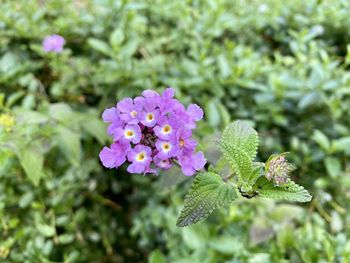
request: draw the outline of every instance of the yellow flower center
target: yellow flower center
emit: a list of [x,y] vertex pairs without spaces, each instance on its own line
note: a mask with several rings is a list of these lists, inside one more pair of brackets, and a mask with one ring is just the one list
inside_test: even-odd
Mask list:
[[134,134],[135,133],[131,130],[127,130],[125,133],[125,137],[129,138],[133,136]]
[[131,111],[130,115],[133,117],[136,117],[138,113],[135,111]]
[[151,121],[155,118],[154,117],[153,113],[148,113],[146,116],[147,121]]
[[168,143],[163,143],[162,146],[163,150],[167,152],[168,151],[171,149],[171,145]]
[[137,161],[139,161],[140,162],[144,160],[146,156],[145,152],[141,152],[139,153],[138,153],[136,157]]
[[169,125],[165,125],[163,128],[163,133],[167,134],[171,132],[171,126]]

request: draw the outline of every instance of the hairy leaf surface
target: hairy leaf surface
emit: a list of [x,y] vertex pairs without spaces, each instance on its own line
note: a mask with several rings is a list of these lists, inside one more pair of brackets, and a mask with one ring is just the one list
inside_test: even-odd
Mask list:
[[224,130],[221,138],[221,142],[224,142],[242,150],[252,161],[256,157],[258,145],[259,141],[257,132],[253,128],[241,121],[235,121],[227,126]]
[[202,173],[196,176],[187,195],[186,195],[184,203],[184,207],[177,221],[177,226],[184,227],[198,222],[208,217],[212,212],[215,209],[231,204],[237,197],[236,193],[232,185],[225,183],[219,175],[211,172],[205,172],[207,173]]
[[284,200],[300,202],[308,202],[310,201],[312,197],[307,190],[306,190],[301,186],[297,185],[295,182],[291,181],[282,187],[274,186],[272,182],[268,181],[265,177],[261,177],[257,180],[258,194],[259,196],[269,198],[280,200]]

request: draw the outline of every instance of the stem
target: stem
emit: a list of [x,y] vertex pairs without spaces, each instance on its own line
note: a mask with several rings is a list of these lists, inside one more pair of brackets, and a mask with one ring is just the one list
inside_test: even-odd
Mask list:
[[227,181],[234,176],[234,173],[232,173],[228,175],[223,178],[224,183],[225,182],[229,182]]
[[181,168],[181,167],[177,160],[173,159],[175,160],[172,160],[172,161],[177,167]]

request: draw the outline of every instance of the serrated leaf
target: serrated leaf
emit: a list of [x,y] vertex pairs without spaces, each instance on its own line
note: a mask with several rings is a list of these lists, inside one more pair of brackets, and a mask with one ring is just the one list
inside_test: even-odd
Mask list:
[[258,196],[274,199],[280,200],[284,200],[300,202],[308,202],[311,200],[312,196],[303,187],[296,184],[295,182],[291,181],[283,186],[283,187],[278,186],[274,186],[272,182],[268,181],[265,177],[260,177],[257,181],[256,185],[257,185]]
[[221,150],[222,151],[224,156],[230,164],[237,175],[239,181],[250,182],[250,178],[254,177],[253,174],[253,168],[251,159],[249,157],[242,149],[231,144],[226,143],[225,141],[221,141],[219,145]]
[[258,145],[259,141],[257,132],[253,128],[241,121],[235,121],[227,126],[224,130],[221,138],[221,142],[225,142],[225,143],[233,146],[233,147],[241,149],[241,151],[245,152],[249,157],[252,161],[256,157]]
[[228,205],[234,201],[237,197],[235,190],[232,185],[225,183],[219,175],[211,172],[204,173],[197,175],[193,182],[189,191],[185,198],[184,207],[177,221],[177,226],[184,227],[198,222],[206,218],[211,214],[213,210]]

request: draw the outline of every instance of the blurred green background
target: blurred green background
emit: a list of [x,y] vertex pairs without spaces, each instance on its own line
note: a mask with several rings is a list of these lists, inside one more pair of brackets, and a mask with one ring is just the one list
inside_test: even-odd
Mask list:
[[[350,2],[343,0],[295,0],[291,1],[265,0],[120,1],[116,0],[1,0],[0,8],[0,262],[120,262],[183,263],[248,262],[252,263],[287,262],[350,262],[350,160]],[[103,169],[98,158],[99,151],[110,142],[100,116],[104,108],[110,107],[124,97],[138,95],[144,89],[152,88],[160,91],[169,85],[175,88],[177,97],[185,104],[196,103],[205,109],[205,117],[195,133],[210,163],[214,163],[219,157],[214,140],[228,122],[238,119],[250,120],[260,135],[259,159],[264,162],[271,153],[290,151],[289,159],[299,168],[293,173],[293,179],[310,191],[314,198],[311,203],[299,204],[272,201],[261,198],[250,200],[242,198],[226,209],[217,210],[206,222],[186,228],[176,228],[175,223],[191,180],[174,169],[157,177],[126,174],[124,167],[117,170]],[[41,41],[50,34],[61,34],[67,41],[62,54],[43,53]]]

